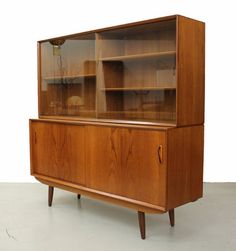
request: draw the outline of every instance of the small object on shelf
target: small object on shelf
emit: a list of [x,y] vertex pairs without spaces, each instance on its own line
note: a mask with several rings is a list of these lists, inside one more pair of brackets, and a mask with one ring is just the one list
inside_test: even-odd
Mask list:
[[77,96],[72,96],[68,98],[67,103],[68,109],[68,113],[71,115],[75,115],[79,113],[80,109],[80,108],[83,104],[83,101],[81,97]]

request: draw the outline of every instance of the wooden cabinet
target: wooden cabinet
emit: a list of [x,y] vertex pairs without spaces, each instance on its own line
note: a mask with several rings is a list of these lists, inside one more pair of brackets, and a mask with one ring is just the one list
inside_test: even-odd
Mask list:
[[162,213],[169,212],[171,226],[174,226],[174,208],[202,197],[204,124],[204,41],[205,26],[203,22],[176,15],[71,35],[45,40],[38,42],[39,118],[30,120],[31,174],[43,183],[49,185],[49,205],[51,206],[54,186],[77,193],[79,199],[81,194],[138,210],[141,237],[145,238],[144,213]]

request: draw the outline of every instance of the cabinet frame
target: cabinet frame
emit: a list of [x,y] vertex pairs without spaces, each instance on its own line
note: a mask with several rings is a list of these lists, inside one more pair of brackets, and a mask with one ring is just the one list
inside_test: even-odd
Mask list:
[[[205,56],[205,23],[179,15],[174,15],[94,30],[38,41],[37,47],[38,55],[38,119],[30,119],[29,123],[30,133],[30,161],[31,175],[41,182],[49,186],[48,206],[52,205],[54,187],[77,193],[78,200],[83,195],[136,210],[138,214],[141,238],[145,239],[145,213],[169,213],[170,225],[174,227],[174,209],[187,203],[195,201],[203,196],[203,162],[204,140]],[[78,70],[78,74],[68,74],[71,70],[67,69],[67,75],[43,76],[42,69],[42,44],[46,42],[61,41],[68,39],[75,40],[79,37],[94,38],[94,48],[89,48],[89,54],[94,49],[94,60],[81,61],[87,64],[86,70]],[[102,54],[102,36],[107,32],[116,32],[120,30],[138,29],[143,26],[157,24],[165,30],[167,24],[174,25],[174,30],[170,32],[170,38],[176,37],[169,42],[173,48],[173,42],[176,49],[154,51],[156,45],[149,50],[145,51],[145,44],[139,48],[142,53],[130,54],[124,53],[132,47],[132,43],[127,45],[115,48],[113,55]],[[89,107],[87,117],[65,110],[65,114],[45,112],[45,105],[42,92],[43,81],[52,81],[55,86],[61,79],[67,83],[81,84],[73,80],[82,78],[86,79],[92,86],[87,87],[87,91],[94,100],[88,100],[85,106]],[[135,76],[145,63],[135,66],[135,60],[144,60],[150,64],[159,58],[170,59],[169,66],[164,69],[152,66],[150,76],[137,78],[136,83],[132,83],[130,76],[125,71],[123,66],[126,61],[130,64]],[[125,109],[123,101],[125,94],[135,92],[148,92],[154,93],[155,99],[153,103],[143,102],[146,106],[147,115],[141,104],[137,109]],[[46,132],[50,134],[48,138],[54,161],[59,162],[54,165],[50,159],[50,155],[42,149],[47,140]],[[105,112],[112,112],[102,118],[102,102],[108,102],[112,100],[109,110],[106,106]],[[173,72],[171,78],[160,78],[160,69],[164,70],[161,74],[169,74],[168,70]],[[61,103],[67,103],[69,96],[68,89]],[[156,96],[160,95],[163,90],[163,105]],[[149,68],[145,66],[141,73],[149,73]],[[76,155],[72,147],[80,149],[80,154]],[[102,101],[101,96],[107,94],[107,101]],[[41,137],[41,145],[37,145],[37,137]],[[153,81],[155,72],[158,76],[156,82]],[[63,151],[66,156],[59,156],[59,151]],[[72,139],[68,129],[76,138]],[[103,70],[111,74],[106,76]],[[120,82],[116,86],[114,79]],[[76,86],[76,94],[80,91]],[[61,144],[61,137],[65,140]],[[66,168],[70,170],[66,175]]]

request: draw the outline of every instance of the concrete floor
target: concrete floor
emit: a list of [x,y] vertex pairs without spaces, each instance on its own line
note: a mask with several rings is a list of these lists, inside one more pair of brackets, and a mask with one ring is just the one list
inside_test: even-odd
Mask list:
[[131,210],[83,197],[78,201],[76,195],[72,193],[56,189],[54,193],[54,200],[52,208],[47,208],[47,186],[40,184],[26,184],[0,183],[0,251],[7,251],[85,251],[107,251],[134,251],[164,250],[198,251],[203,250],[226,251],[236,250],[236,183],[207,183],[204,188],[205,198],[176,209],[176,225],[173,229],[169,225],[168,215],[146,215],[146,240],[141,240],[138,227],[137,214]]

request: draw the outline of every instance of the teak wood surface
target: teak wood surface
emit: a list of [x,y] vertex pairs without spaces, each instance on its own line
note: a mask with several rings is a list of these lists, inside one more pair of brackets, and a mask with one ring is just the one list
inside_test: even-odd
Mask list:
[[[134,204],[148,205],[152,209],[156,209],[163,212],[202,197],[203,131],[203,126],[199,126],[176,128],[168,128],[164,131],[125,128],[105,126],[83,125],[72,125],[68,122],[61,123],[61,122],[38,120],[31,120],[30,125],[31,157],[31,172],[35,177],[46,180],[46,176],[53,180],[54,184],[61,180],[67,183],[67,187],[73,184],[78,184],[76,194],[85,191],[98,194],[102,192],[104,197],[115,195],[121,200],[126,201],[125,197]],[[117,197],[113,197],[114,202]]]
[[[166,181],[166,136],[164,132],[154,131],[146,131],[138,129],[127,129],[104,127],[87,126],[86,136],[87,134],[86,152],[87,156],[86,161],[86,183],[88,187],[99,190],[146,202],[165,207]],[[158,146],[163,146],[163,150],[162,163],[159,163],[159,160],[157,156]]]
[[177,20],[177,80],[177,126],[192,125],[199,125],[204,123],[204,100],[205,78],[205,24],[201,22],[184,17],[178,15]]

